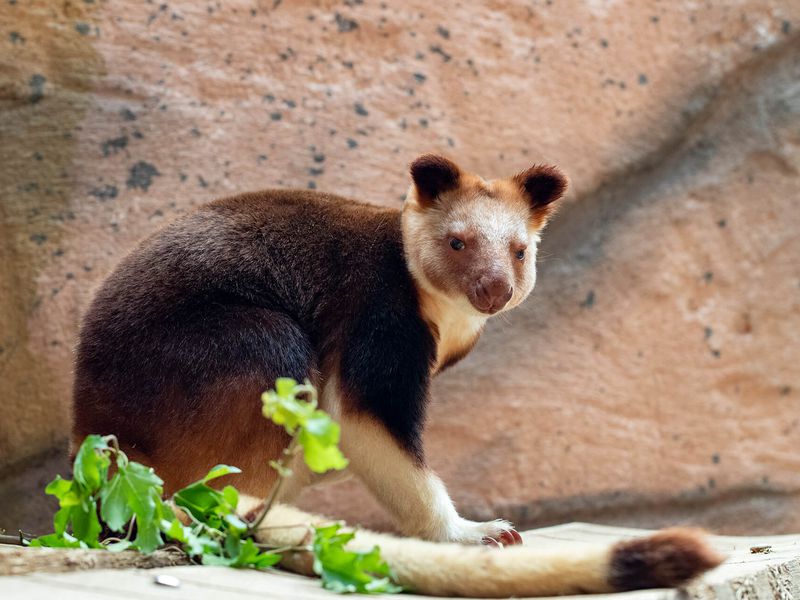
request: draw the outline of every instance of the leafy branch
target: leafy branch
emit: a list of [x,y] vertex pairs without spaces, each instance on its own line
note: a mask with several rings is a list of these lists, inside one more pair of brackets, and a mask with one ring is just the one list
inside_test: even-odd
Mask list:
[[[292,379],[279,378],[274,389],[263,393],[263,415],[287,431],[292,439],[278,460],[269,463],[278,475],[257,517],[250,525],[238,516],[239,491],[228,484],[220,490],[208,484],[221,477],[241,473],[237,467],[216,465],[203,478],[176,492],[168,503],[163,498],[163,482],[152,468],[128,459],[114,436],[89,435],[76,453],[72,481],[57,476],[44,490],[58,499],[60,508],[54,515],[54,533],[24,541],[32,547],[103,549],[115,552],[134,550],[148,554],[165,545],[179,548],[195,561],[202,564],[263,569],[279,563],[282,552],[309,548],[269,548],[255,542],[254,534],[274,504],[285,480],[292,474],[291,465],[295,456],[302,452],[303,461],[311,471],[319,473],[343,469],[349,464],[339,449],[340,427],[318,406],[316,389],[309,383],[299,384]],[[340,532],[340,523],[314,528],[313,552],[315,572],[321,576],[323,586],[336,592],[393,593],[401,591],[377,547],[368,552],[347,550],[345,546],[356,534]],[[184,516],[183,521],[169,504],[180,508]]]

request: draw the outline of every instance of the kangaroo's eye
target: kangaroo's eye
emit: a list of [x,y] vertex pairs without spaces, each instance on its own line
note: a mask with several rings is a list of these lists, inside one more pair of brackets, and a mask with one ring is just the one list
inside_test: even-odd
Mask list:
[[464,249],[465,247],[465,243],[461,240],[457,238],[452,238],[450,241],[450,245],[454,250],[459,251]]
[[520,249],[515,254],[517,259],[521,261],[522,260],[524,260],[525,256],[525,251],[524,249]]

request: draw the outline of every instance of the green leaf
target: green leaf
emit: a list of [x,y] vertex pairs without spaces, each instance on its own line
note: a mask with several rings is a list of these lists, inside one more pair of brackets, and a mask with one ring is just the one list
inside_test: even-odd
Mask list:
[[216,529],[221,526],[221,518],[216,509],[227,504],[222,493],[214,489],[199,481],[192,484],[178,491],[173,497],[175,504],[189,511],[195,519]]
[[224,500],[234,509],[238,506],[239,496],[238,490],[234,486],[228,485],[223,488],[222,493]]
[[248,538],[240,546],[237,558],[232,564],[232,566],[239,567],[266,568],[278,563],[281,558],[280,554],[272,552],[265,552],[259,549],[255,544],[252,539]]
[[226,524],[232,529],[237,532],[243,533],[247,530],[248,526],[245,522],[236,515],[232,513],[224,515],[223,519]]
[[323,586],[327,589],[341,593],[399,593],[404,589],[394,583],[394,576],[388,565],[381,557],[378,546],[369,551],[352,551],[345,549],[345,545],[355,536],[352,532],[340,533],[341,524],[333,524],[316,528],[313,549],[315,557],[313,570],[321,577]]
[[230,474],[238,474],[242,471],[237,467],[226,465],[221,464],[214,467],[205,475],[201,481],[202,483],[206,483],[214,479]]
[[300,434],[299,439],[303,449],[304,459],[310,470],[316,473],[323,473],[329,470],[341,470],[347,467],[348,462],[337,446],[324,444],[319,439],[307,434],[306,430],[302,430]]
[[72,525],[72,533],[74,537],[84,542],[91,547],[99,547],[99,543],[98,538],[102,528],[98,519],[96,501],[92,498],[84,498],[80,504],[72,507],[69,517]]
[[[304,460],[313,472],[322,473],[332,469],[339,470],[346,468],[348,462],[339,449],[340,427],[326,412],[317,409],[316,392],[310,384],[298,385],[294,379],[282,378],[277,380],[275,390],[269,390],[262,395],[263,414],[277,425],[283,426],[290,435],[296,435],[299,443],[303,447]],[[271,466],[276,469],[281,477],[288,476],[283,464],[272,461]],[[311,400],[304,400],[296,397],[301,394],[311,395]]]
[[149,554],[163,544],[163,542],[157,522],[153,520],[139,521],[137,517],[137,535],[133,542],[136,547],[144,553]]
[[59,509],[54,516],[54,528],[55,534],[60,535],[64,534],[72,514],[73,506],[67,506]]
[[60,500],[64,499],[73,487],[73,482],[70,480],[63,480],[60,475],[57,475],[55,479],[48,484],[45,489],[46,494],[54,496]]
[[31,547],[73,548],[88,549],[88,545],[67,533],[61,535],[53,533],[30,540],[27,545]]
[[127,494],[129,486],[126,475],[127,469],[121,469],[112,478],[108,484],[101,489],[101,517],[112,531],[118,532],[122,531],[133,515],[133,510],[128,502]]
[[[286,378],[281,378],[276,381],[276,389],[265,392],[262,396],[262,411],[265,417],[271,420],[276,424],[284,427],[290,435],[294,435],[298,427],[302,426],[313,414],[316,408],[316,402],[314,389],[308,385],[303,386],[297,385],[296,381]],[[308,401],[296,398],[298,393],[312,392],[312,400]]]
[[275,390],[278,396],[287,397],[293,396],[295,388],[297,387],[297,381],[291,378],[277,378],[275,384]]
[[137,527],[140,531],[144,527],[152,535],[148,524],[153,518],[163,490],[163,481],[154,473],[153,469],[136,462],[131,462],[123,467],[118,467],[118,471],[111,480],[102,489],[100,493],[101,503],[101,515],[103,519],[113,531],[121,531],[135,514],[137,518]]
[[120,541],[104,545],[105,549],[111,552],[120,552],[130,548],[133,544],[130,540],[121,540]]
[[73,466],[74,481],[85,490],[92,492],[99,488],[102,483],[106,481],[110,460],[109,456],[110,448],[105,440],[100,435],[89,435],[81,445],[77,453]]
[[220,549],[219,543],[208,535],[204,533],[196,533],[189,527],[182,524],[178,519],[173,517],[173,520],[162,520],[161,525],[162,532],[168,538],[181,543],[184,545],[184,549],[190,556],[200,556],[206,553],[218,553]]
[[232,566],[236,559],[230,557],[213,554],[205,553],[207,554],[202,554],[201,561],[203,565],[212,566]]

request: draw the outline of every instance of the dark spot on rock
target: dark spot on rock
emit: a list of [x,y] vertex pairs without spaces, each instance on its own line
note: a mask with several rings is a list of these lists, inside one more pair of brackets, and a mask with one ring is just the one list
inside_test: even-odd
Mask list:
[[200,175],[197,176],[198,184],[203,188],[207,188],[208,186],[208,182]]
[[451,60],[452,56],[446,52],[438,45],[434,45],[429,48],[431,52],[435,53],[440,55],[444,62],[448,62]]
[[41,161],[43,160],[43,156],[40,152],[36,151],[38,152],[34,152],[33,157],[36,161]]
[[137,118],[136,114],[128,108],[123,108],[119,113],[122,119],[126,121],[135,121]]
[[187,175],[184,173],[179,173],[179,178],[180,182],[185,182],[187,179]]
[[90,27],[87,23],[81,22],[76,22],[75,25],[75,29],[79,34],[84,35],[88,35],[90,31]]
[[595,293],[592,289],[587,294],[586,298],[580,303],[580,307],[591,309],[594,305],[596,300]]
[[711,327],[707,326],[705,327],[704,328],[704,339],[708,340],[712,335],[713,334],[713,330]]
[[34,233],[29,238],[32,242],[38,245],[44,244],[47,240],[47,235],[43,233]]
[[660,19],[659,16],[651,16],[649,20],[653,23],[658,23]]
[[326,158],[324,154],[322,153],[314,153],[313,158],[314,162],[320,163],[324,162]]
[[425,74],[417,72],[413,74],[414,78],[420,83],[421,83],[425,82],[427,78]]
[[358,115],[363,116],[367,116],[369,113],[367,109],[360,103],[355,103],[354,106],[354,110]]
[[436,27],[436,31],[439,35],[445,39],[449,39],[450,38],[450,34],[449,30],[444,27],[440,25]]
[[716,487],[716,483],[714,478],[709,478],[707,484],[710,489],[714,489]]
[[140,131],[136,130],[132,132],[131,136],[135,139],[143,139],[144,136],[143,135]]
[[709,271],[708,271],[703,274],[703,278],[704,282],[708,284],[712,282],[713,278],[713,272]]
[[52,254],[53,257],[59,257],[64,255],[64,250],[61,248],[57,248]]
[[195,127],[194,127],[190,130],[190,134],[194,137],[199,137],[202,135],[201,134],[200,130]]
[[354,30],[358,28],[358,24],[355,20],[347,18],[337,12],[335,15],[335,21],[337,25],[339,32],[349,32]]
[[94,197],[101,201],[105,201],[111,199],[116,198],[118,194],[118,188],[113,185],[105,185],[101,187],[96,187],[89,190],[89,194]]
[[258,154],[257,161],[260,163],[266,161],[268,157],[264,154],[260,154],[259,156]]
[[12,44],[25,44],[25,38],[19,32],[15,31],[11,31],[9,34],[9,39]]
[[126,182],[127,188],[132,189],[138,188],[146,192],[151,185],[154,177],[161,175],[155,166],[145,161],[139,161],[130,168],[129,176]]
[[312,176],[318,176],[324,173],[324,168],[318,168],[312,167],[308,169],[308,174]]
[[102,152],[104,157],[107,157],[112,154],[116,154],[118,151],[126,148],[128,144],[128,136],[119,136],[121,137],[114,138],[104,141],[101,145]]
[[274,95],[270,94],[264,94],[266,95],[262,96],[262,100],[266,101],[270,103],[274,102],[276,98],[275,97]]
[[641,85],[646,85],[648,82],[648,78],[646,74],[642,73],[641,72],[638,76],[638,83]]
[[312,190],[317,188],[316,182],[312,180],[309,180],[307,184],[307,188]]
[[353,149],[357,147],[359,143],[355,140],[351,138],[347,138],[346,141],[347,145],[349,149]]
[[345,60],[341,61],[341,63],[345,68],[349,69],[353,69],[354,65],[355,64],[351,61],[344,61]]
[[780,393],[781,396],[788,396],[791,392],[791,387],[787,385],[781,388]]
[[271,120],[278,121],[282,119],[282,113],[278,112],[274,112],[270,113],[270,115]]
[[600,46],[603,48],[607,48],[609,45],[608,39],[602,38],[600,40]]
[[75,277],[74,273],[70,272],[66,272],[65,274],[65,278],[69,280],[71,280],[75,278]]
[[716,349],[711,349],[711,351],[712,355],[716,358],[720,358],[721,354],[720,350]]
[[721,219],[717,221],[717,223],[718,227],[722,228],[726,227],[726,221],[725,219]]
[[47,80],[42,74],[34,74],[29,81],[30,92],[29,101],[31,104],[35,104],[42,100],[44,96],[44,86]]
[[297,105],[295,101],[290,99],[284,99],[284,103],[288,108],[292,109],[296,107]]
[[427,118],[420,118],[418,122],[423,128],[427,128],[429,123]]
[[713,464],[719,464],[721,460],[721,459],[720,455],[717,453],[713,453],[711,457],[711,458]]
[[789,34],[791,30],[791,24],[788,20],[784,20],[781,26],[781,30],[783,34]]

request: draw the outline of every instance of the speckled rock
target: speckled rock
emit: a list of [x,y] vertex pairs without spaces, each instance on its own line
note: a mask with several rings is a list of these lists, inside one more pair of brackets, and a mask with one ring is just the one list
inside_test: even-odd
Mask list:
[[[436,380],[427,441],[430,462],[441,473],[463,513],[480,518],[503,516],[527,526],[578,518],[649,526],[691,521],[734,533],[800,530],[800,311],[800,4],[777,0],[746,0],[706,4],[681,1],[431,3],[346,0],[342,2],[174,2],[5,0],[0,5],[0,348],[0,497],[18,497],[63,460],[50,449],[65,447],[73,347],[81,314],[98,282],[138,240],[199,203],[240,191],[275,186],[312,187],[398,207],[408,182],[404,167],[418,152],[442,151],[487,176],[507,174],[536,161],[555,161],[572,176],[572,195],[544,238],[538,288],[524,307],[492,324],[472,356]],[[373,525],[386,525],[385,517],[355,482],[307,491],[303,504]],[[25,499],[7,510],[25,526],[39,522]],[[15,464],[36,464],[36,476],[14,477]]]

